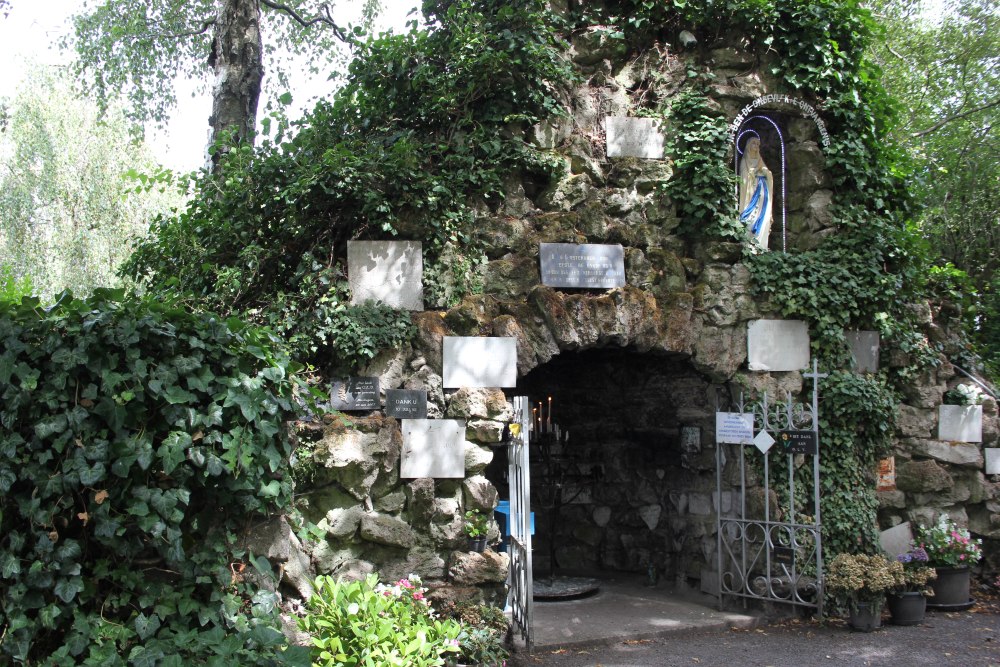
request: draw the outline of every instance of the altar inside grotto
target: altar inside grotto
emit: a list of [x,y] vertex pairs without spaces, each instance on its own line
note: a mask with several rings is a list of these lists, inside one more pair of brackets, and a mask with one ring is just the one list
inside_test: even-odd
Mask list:
[[[718,388],[698,373],[683,354],[639,352],[629,348],[610,347],[577,351],[565,351],[528,373],[509,394],[528,396],[533,406],[534,427],[530,441],[531,509],[536,517],[533,544],[534,573],[539,580],[553,576],[623,572],[640,573],[654,581],[682,586],[697,585],[704,567],[714,568],[716,507],[715,453],[711,437]],[[509,498],[506,476],[506,457],[501,451],[485,473],[504,500]]]

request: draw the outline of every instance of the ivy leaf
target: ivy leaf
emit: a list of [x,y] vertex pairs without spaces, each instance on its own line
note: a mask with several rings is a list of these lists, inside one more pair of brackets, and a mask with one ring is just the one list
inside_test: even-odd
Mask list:
[[54,587],[54,591],[57,596],[66,603],[72,602],[76,595],[84,589],[84,585],[81,577],[77,576],[76,577],[64,578],[60,579]]
[[140,612],[137,616],[135,622],[135,629],[140,639],[145,640],[154,634],[160,627],[161,623],[159,618],[155,613],[148,617],[144,614]]
[[162,394],[169,404],[174,404],[191,403],[196,402],[196,397],[193,393],[189,392],[178,385],[169,385]]

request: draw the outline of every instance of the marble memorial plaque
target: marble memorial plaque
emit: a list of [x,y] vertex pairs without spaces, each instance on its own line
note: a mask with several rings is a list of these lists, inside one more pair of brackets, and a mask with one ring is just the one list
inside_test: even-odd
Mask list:
[[953,442],[964,442],[975,443],[982,442],[982,405],[939,405],[938,440]]
[[443,342],[443,388],[478,387],[515,387],[517,378],[517,362],[516,339],[512,337],[444,337]]
[[748,366],[750,371],[798,371],[808,367],[810,359],[810,342],[807,325],[804,321],[788,320],[754,320],[748,324]]
[[858,373],[874,373],[878,371],[880,338],[877,331],[845,331],[845,335],[850,351],[853,363],[853,370]]
[[893,559],[900,554],[908,552],[913,538],[911,526],[910,522],[904,522],[880,533],[880,545],[883,551]]
[[594,244],[541,243],[539,250],[542,284],[553,287],[588,288],[604,289],[625,286],[624,254],[622,245]]
[[989,475],[1000,475],[1000,448],[984,448],[985,462],[985,473]]
[[427,415],[427,390],[413,390],[391,389],[386,391],[386,401],[385,412],[387,416],[402,419],[425,419]]
[[664,154],[664,138],[660,130],[660,121],[652,118],[607,116],[605,120],[605,126],[607,142],[607,157],[634,157],[652,159],[662,159]]
[[754,436],[753,431],[754,417],[752,413],[742,413],[716,412],[716,442],[732,444],[752,444]]
[[402,420],[403,445],[401,455],[400,478],[465,478],[465,460],[464,449],[466,426],[465,420],[426,419]]
[[379,379],[375,377],[354,377],[333,382],[331,390],[331,407],[336,410],[349,411],[373,410],[379,408]]
[[348,270],[352,304],[358,305],[371,300],[396,308],[417,311],[423,310],[422,266],[422,243],[409,241],[348,241]]

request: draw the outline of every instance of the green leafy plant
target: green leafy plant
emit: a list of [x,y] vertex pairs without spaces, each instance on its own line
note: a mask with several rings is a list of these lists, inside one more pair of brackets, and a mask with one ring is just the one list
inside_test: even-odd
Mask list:
[[968,529],[960,527],[953,521],[949,519],[947,514],[942,514],[937,523],[928,527],[918,527],[916,543],[927,552],[929,566],[938,567],[957,567],[975,564],[982,558],[982,539],[972,539]]
[[284,473],[291,450],[284,423],[296,414],[296,366],[280,353],[269,333],[206,313],[193,313],[166,299],[125,299],[121,293],[98,289],[90,299],[78,300],[65,293],[47,310],[31,297],[16,304],[0,301],[0,552],[0,637],[0,662],[106,665],[180,665],[203,661],[250,665],[275,661],[285,640],[278,629],[275,594],[249,586],[244,570],[270,571],[268,564],[239,546],[250,523],[290,505],[291,481]]
[[465,520],[463,529],[467,536],[474,539],[485,537],[488,531],[489,520],[488,516],[475,509],[465,512]]
[[502,609],[494,606],[464,602],[456,605],[448,614],[462,622],[463,630],[458,636],[459,652],[457,657],[449,659],[449,664],[481,665],[491,667],[503,667],[510,656],[506,643],[510,627],[510,623]]
[[379,583],[377,574],[373,574],[360,581],[348,582],[336,580],[328,576],[320,576],[315,583],[315,593],[307,603],[307,614],[299,619],[299,628],[311,635],[313,664],[322,666],[417,667],[445,665],[445,658],[458,650],[458,638],[462,630],[461,623],[452,619],[439,619],[425,597],[419,578],[412,575],[389,586]]
[[359,319],[345,313],[344,258],[346,241],[359,238],[420,240],[423,246],[430,306],[453,303],[480,285],[476,269],[483,255],[475,233],[479,209],[500,204],[509,173],[550,174],[554,163],[521,139],[511,136],[559,110],[557,87],[572,76],[557,29],[559,24],[541,0],[513,4],[494,0],[424,2],[424,10],[434,29],[384,35],[361,44],[342,91],[332,100],[320,102],[299,124],[295,136],[278,143],[233,147],[223,160],[224,180],[205,175],[196,182],[196,195],[184,212],[160,220],[123,268],[123,274],[153,289],[171,289],[198,296],[211,308],[266,324],[289,337],[299,358],[324,365],[331,349],[346,365],[365,360],[375,347],[400,343],[404,318],[366,310]]

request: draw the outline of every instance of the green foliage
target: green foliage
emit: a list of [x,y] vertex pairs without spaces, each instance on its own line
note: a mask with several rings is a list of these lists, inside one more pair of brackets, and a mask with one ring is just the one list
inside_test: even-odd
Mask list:
[[[130,100],[130,114],[135,120],[165,122],[177,102],[174,82],[179,78],[200,82],[203,88],[208,88],[210,72],[204,65],[213,59],[212,46],[220,5],[213,0],[103,0],[85,7],[73,17],[74,35],[64,40],[62,46],[76,51],[75,68],[84,88],[104,107],[124,93]],[[285,0],[280,4],[307,20],[322,17],[306,26],[295,20],[289,12],[255,0],[245,0],[260,12],[260,31],[267,40],[261,57],[263,68],[271,74],[266,80],[274,88],[265,92],[274,99],[287,90],[289,75],[288,54],[295,55],[294,66],[305,67],[311,74],[334,74],[345,65],[346,57],[341,38],[349,36],[333,29],[324,18],[324,4],[313,0]],[[374,2],[365,1],[363,23],[370,23]]]
[[[937,4],[921,0],[880,0],[872,4],[885,29],[871,51],[883,70],[883,80],[902,108],[897,123],[892,129],[892,137],[904,147],[914,167],[910,187],[920,205],[916,218],[919,231],[927,238],[929,262],[954,267],[967,273],[969,282],[959,286],[964,295],[949,300],[962,307],[967,329],[980,354],[989,359],[1000,360],[1000,345],[988,329],[990,302],[986,294],[1000,266],[996,249],[1000,244],[1000,71],[997,55],[1000,51],[1000,7],[991,0],[951,0]],[[973,291],[985,296],[981,304],[968,300]]]
[[4,265],[0,265],[0,302],[5,302],[18,303],[23,298],[32,294],[33,290],[33,286],[30,277],[25,277],[21,278],[17,277],[9,266]]
[[498,607],[467,602],[461,602],[447,612],[462,623],[462,630],[458,636],[458,658],[448,660],[448,664],[480,665],[486,667],[501,667],[507,664],[510,654],[506,647],[506,637],[511,626],[502,609]]
[[136,193],[123,174],[153,171],[153,162],[146,146],[133,142],[119,108],[111,109],[101,121],[95,104],[72,94],[69,81],[55,68],[33,68],[9,103],[10,115],[5,131],[0,134],[0,255],[19,278],[29,278],[38,295],[49,301],[65,288],[83,296],[96,287],[115,287],[120,282],[114,272],[131,250],[133,237],[144,235],[151,217],[181,204],[183,199],[178,193],[151,188]]
[[[147,282],[152,289],[177,288],[204,298],[210,307],[270,323],[299,337],[293,349],[316,359],[340,337],[349,338],[329,314],[344,303],[340,286],[347,239],[405,237],[423,242],[432,298],[452,302],[476,287],[475,270],[483,255],[474,241],[477,204],[499,204],[505,176],[513,171],[547,172],[549,165],[532,149],[510,135],[516,128],[539,120],[556,110],[555,86],[569,76],[551,18],[539,0],[515,3],[465,0],[425,5],[435,29],[378,37],[359,47],[359,57],[351,66],[345,87],[332,101],[320,103],[301,123],[291,140],[235,149],[226,157],[222,182],[206,176],[199,183],[199,194],[179,217],[160,220],[151,239],[140,247],[123,269],[128,276]],[[336,348],[337,355],[352,355],[351,349]]]
[[742,240],[746,236],[744,228],[739,222],[731,201],[736,185],[735,173],[729,166],[728,124],[721,114],[711,109],[704,91],[693,87],[687,89],[672,102],[670,109],[670,134],[666,150],[674,159],[674,175],[664,187],[664,193],[675,202],[681,223],[680,230],[688,236]]
[[467,536],[474,539],[485,536],[488,530],[489,517],[476,509],[472,509],[465,513],[465,522],[463,528]]
[[820,484],[824,552],[828,554],[871,552],[877,549],[879,535],[876,515],[878,504],[874,494],[875,483],[874,472],[878,461],[891,453],[896,421],[897,400],[883,378],[876,376],[863,376],[847,372],[834,372],[821,382],[820,406],[820,425],[822,455],[820,461]]
[[31,297],[17,303],[0,301],[0,573],[4,590],[0,603],[2,654],[10,661],[41,664],[178,665],[207,660],[219,664],[267,664],[285,641],[277,628],[275,595],[248,587],[240,574],[246,562],[267,575],[269,567],[238,546],[248,524],[290,504],[291,481],[284,473],[291,450],[284,423],[295,414],[293,365],[276,353],[272,337],[237,321],[188,312],[163,299],[124,299],[117,293],[99,289],[86,301],[64,294],[46,311]]
[[380,585],[376,573],[361,581],[345,582],[321,575],[315,582],[315,593],[307,603],[307,614],[299,619],[299,628],[311,635],[313,646],[313,664],[318,666],[375,667],[419,667],[445,664],[444,657],[457,650],[461,624],[452,619],[438,619],[424,596],[419,580],[413,577],[396,582],[393,586]]

